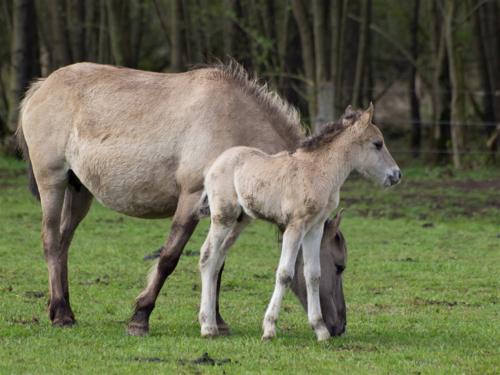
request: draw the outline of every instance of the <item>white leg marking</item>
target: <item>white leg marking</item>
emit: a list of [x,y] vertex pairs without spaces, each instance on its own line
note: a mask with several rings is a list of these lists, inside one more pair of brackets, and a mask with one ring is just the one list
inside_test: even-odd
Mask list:
[[235,223],[231,226],[223,226],[212,222],[209,233],[200,253],[200,267],[202,283],[202,292],[199,319],[201,327],[201,335],[204,337],[210,337],[218,335],[218,330],[216,320],[216,295],[218,275],[223,263],[228,250],[236,240],[240,233],[249,222],[248,218],[244,218],[241,222]]
[[282,249],[279,265],[276,274],[276,278],[274,291],[264,317],[263,326],[263,334],[262,339],[270,339],[276,336],[276,322],[278,318],[282,299],[287,288],[291,284],[294,274],[296,260],[303,236],[302,225],[291,225],[284,231]]
[[315,227],[311,228],[309,232],[304,237],[302,249],[304,264],[304,277],[306,282],[307,300],[307,310],[309,322],[316,334],[318,341],[328,340],[331,337],[327,329],[322,316],[320,301],[319,289],[321,273],[320,258],[320,248],[323,231],[323,223]]

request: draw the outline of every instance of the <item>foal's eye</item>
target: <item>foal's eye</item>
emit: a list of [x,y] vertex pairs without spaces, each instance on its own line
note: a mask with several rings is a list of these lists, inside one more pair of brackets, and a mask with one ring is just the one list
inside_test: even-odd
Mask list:
[[381,141],[377,141],[373,143],[373,144],[377,150],[381,150],[383,146],[383,142]]

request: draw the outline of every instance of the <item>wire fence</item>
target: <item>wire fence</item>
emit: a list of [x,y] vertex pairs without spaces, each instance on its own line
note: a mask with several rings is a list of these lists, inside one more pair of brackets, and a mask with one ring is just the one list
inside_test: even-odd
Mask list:
[[[438,154],[445,155],[452,155],[453,151],[449,150],[427,149],[418,150],[418,154],[429,154],[440,155]],[[465,150],[460,150],[462,151],[458,151],[458,154],[463,155],[491,155],[493,152],[489,151]],[[402,149],[390,149],[390,154],[415,154],[416,151],[410,149],[406,150]]]

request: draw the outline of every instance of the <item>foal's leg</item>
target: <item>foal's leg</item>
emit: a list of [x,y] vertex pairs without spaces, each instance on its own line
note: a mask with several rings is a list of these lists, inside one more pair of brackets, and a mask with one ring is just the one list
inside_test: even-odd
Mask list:
[[150,277],[147,287],[143,290],[137,298],[134,313],[128,325],[128,334],[136,336],[140,336],[148,334],[149,330],[149,317],[154,307],[158,295],[165,281],[175,268],[181,255],[185,245],[193,232],[199,220],[196,214],[195,209],[200,197],[200,193],[189,194],[181,195],[172,223],[170,233],[167,241],[161,252],[156,268]]
[[88,212],[92,201],[92,196],[85,187],[81,186],[78,191],[71,186],[67,186],[65,194],[62,212],[62,218],[60,226],[60,235],[61,237],[60,244],[61,279],[64,298],[67,304],[68,315],[61,319],[61,325],[70,325],[74,323],[74,316],[71,309],[69,295],[68,272],[68,251],[75,231],[80,222],[81,222]]
[[302,246],[304,251],[302,251],[304,262],[304,277],[306,282],[307,298],[307,310],[309,322],[316,334],[318,341],[326,340],[330,338],[330,334],[325,324],[322,316],[319,291],[321,273],[320,262],[320,248],[323,231],[323,224],[318,226],[311,228],[304,238]]
[[218,301],[217,296],[220,285],[217,285],[218,277],[220,273],[227,251],[234,243],[243,229],[249,223],[249,219],[246,215],[242,221],[230,223],[220,223],[213,219],[209,233],[200,253],[200,267],[202,283],[202,293],[199,317],[201,328],[201,335],[204,337],[211,337],[219,334],[217,318]]
[[302,224],[292,224],[288,226],[283,235],[283,239],[282,250],[279,265],[276,274],[275,288],[270,302],[265,314],[263,325],[263,334],[262,339],[273,339],[276,335],[276,322],[278,318],[281,302],[287,287],[290,286],[294,275],[296,259],[304,235]]

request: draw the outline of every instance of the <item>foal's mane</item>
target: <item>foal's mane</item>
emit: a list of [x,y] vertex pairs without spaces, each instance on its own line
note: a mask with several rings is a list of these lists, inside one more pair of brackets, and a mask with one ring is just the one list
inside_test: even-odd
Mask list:
[[300,121],[300,117],[299,113],[293,106],[283,99],[275,92],[270,90],[267,83],[260,83],[257,77],[250,77],[248,73],[236,60],[231,60],[227,63],[220,62],[214,65],[208,67],[213,69],[212,78],[228,81],[234,84],[249,96],[253,97],[262,108],[271,118],[271,124],[275,129],[284,139],[289,140],[297,146],[304,138],[304,131]]
[[310,152],[318,149],[327,144],[331,143],[335,139],[347,128],[357,121],[361,113],[360,111],[349,111],[347,114],[347,112],[337,121],[328,123],[322,126],[321,130],[316,134],[309,137],[302,141],[299,148],[307,152]]

